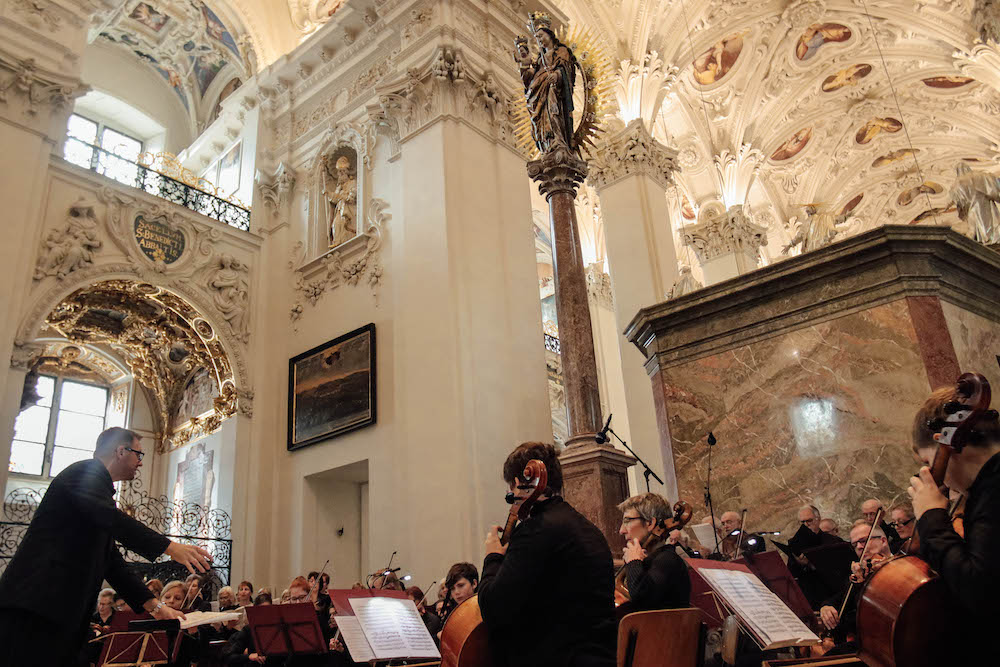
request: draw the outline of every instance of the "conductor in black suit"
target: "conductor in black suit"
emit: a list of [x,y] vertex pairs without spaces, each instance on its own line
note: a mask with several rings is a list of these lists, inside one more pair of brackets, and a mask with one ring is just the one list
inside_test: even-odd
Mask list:
[[87,634],[88,621],[103,581],[108,581],[136,611],[143,609],[159,620],[184,617],[158,601],[137,576],[130,572],[115,542],[153,561],[164,553],[190,570],[207,571],[212,557],[200,547],[175,543],[118,510],[114,500],[114,482],[133,479],[144,455],[139,434],[117,426],[99,434],[93,459],[72,464],[52,480],[18,549],[0,579],[0,665],[38,666],[52,667],[71,664]]

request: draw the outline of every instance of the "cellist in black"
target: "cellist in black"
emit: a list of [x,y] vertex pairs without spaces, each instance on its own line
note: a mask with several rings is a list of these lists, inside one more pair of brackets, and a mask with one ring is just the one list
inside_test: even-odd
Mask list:
[[602,532],[561,498],[562,474],[557,452],[552,445],[529,441],[519,446],[507,457],[502,474],[514,494],[524,493],[519,486],[520,478],[530,460],[542,461],[547,471],[547,487],[533,506],[529,517],[517,525],[505,547],[498,537],[499,525],[492,528],[485,541],[486,553],[478,594],[483,621],[489,634],[496,663],[510,667],[611,667],[615,664],[616,626],[613,601],[614,572],[610,548]]
[[[955,531],[949,512],[949,501],[934,482],[928,467],[922,467],[917,476],[912,478],[907,491],[912,500],[920,543],[920,555],[938,572],[966,614],[962,624],[971,632],[967,638],[956,641],[956,649],[964,651],[981,646],[1000,623],[1000,462],[1000,422],[996,410],[986,410],[973,424],[960,449],[952,452],[944,480],[946,486],[965,495],[964,536]],[[933,460],[941,433],[960,396],[955,386],[934,391],[914,418],[913,449],[928,466]]]

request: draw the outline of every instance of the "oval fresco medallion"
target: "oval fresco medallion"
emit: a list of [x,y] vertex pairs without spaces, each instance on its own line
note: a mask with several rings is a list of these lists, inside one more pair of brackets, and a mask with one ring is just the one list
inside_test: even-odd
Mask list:
[[833,92],[843,88],[856,85],[864,78],[870,74],[872,70],[872,66],[868,64],[855,64],[827,77],[822,84],[822,90],[825,92]]
[[892,164],[913,156],[921,152],[921,149],[908,149],[900,149],[881,156],[873,161],[872,168],[878,168]]
[[903,124],[899,120],[892,118],[873,118],[862,126],[855,135],[855,142],[864,146],[874,140],[878,135],[884,132],[890,134],[899,132],[903,128]]
[[852,36],[851,30],[845,25],[834,23],[817,23],[810,26],[800,37],[795,46],[795,56],[800,61],[806,61],[813,57],[822,46],[828,43],[845,42]]
[[864,193],[861,193],[852,199],[841,209],[840,214],[842,216],[847,215],[854,211],[862,201],[864,197]]
[[771,160],[778,162],[788,160],[796,156],[806,147],[812,136],[812,127],[800,130],[794,135],[783,143],[771,156]]
[[921,80],[926,86],[939,89],[952,89],[962,87],[973,83],[975,79],[967,77],[950,75],[952,76],[938,76]]
[[944,189],[942,185],[931,181],[927,181],[920,185],[909,189],[901,193],[897,199],[897,204],[902,207],[908,206],[922,194],[926,194],[930,196],[942,193]]
[[743,35],[738,33],[729,36],[721,40],[698,57],[693,63],[693,76],[697,83],[705,86],[716,83],[724,78],[736,63],[744,47]]

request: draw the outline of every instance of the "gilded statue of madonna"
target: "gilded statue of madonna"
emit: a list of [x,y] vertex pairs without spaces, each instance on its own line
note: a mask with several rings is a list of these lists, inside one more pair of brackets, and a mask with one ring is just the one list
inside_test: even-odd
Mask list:
[[518,65],[525,91],[525,99],[532,126],[532,138],[540,153],[544,154],[560,148],[575,154],[573,119],[573,95],[578,66],[576,58],[571,50],[557,38],[551,27],[551,20],[546,14],[532,13],[528,24],[538,49],[538,55],[533,59],[527,37],[517,36],[514,57]]

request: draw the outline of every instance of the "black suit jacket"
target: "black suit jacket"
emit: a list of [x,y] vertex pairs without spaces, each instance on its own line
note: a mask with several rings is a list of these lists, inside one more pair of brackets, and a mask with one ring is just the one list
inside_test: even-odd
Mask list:
[[114,542],[120,542],[129,549],[151,560],[160,556],[169,544],[169,540],[118,510],[114,501],[114,489],[110,473],[100,461],[92,459],[71,464],[51,482],[17,551],[0,579],[0,607],[27,611],[67,628],[77,628],[84,633],[104,579],[136,610],[141,610],[144,603],[153,596],[138,577],[130,572]]
[[559,496],[534,505],[530,517],[514,529],[505,555],[491,554],[486,557],[478,590],[480,608],[498,661],[511,667],[597,665],[614,666],[617,628],[614,611],[613,587],[614,573],[610,548],[602,533]]

